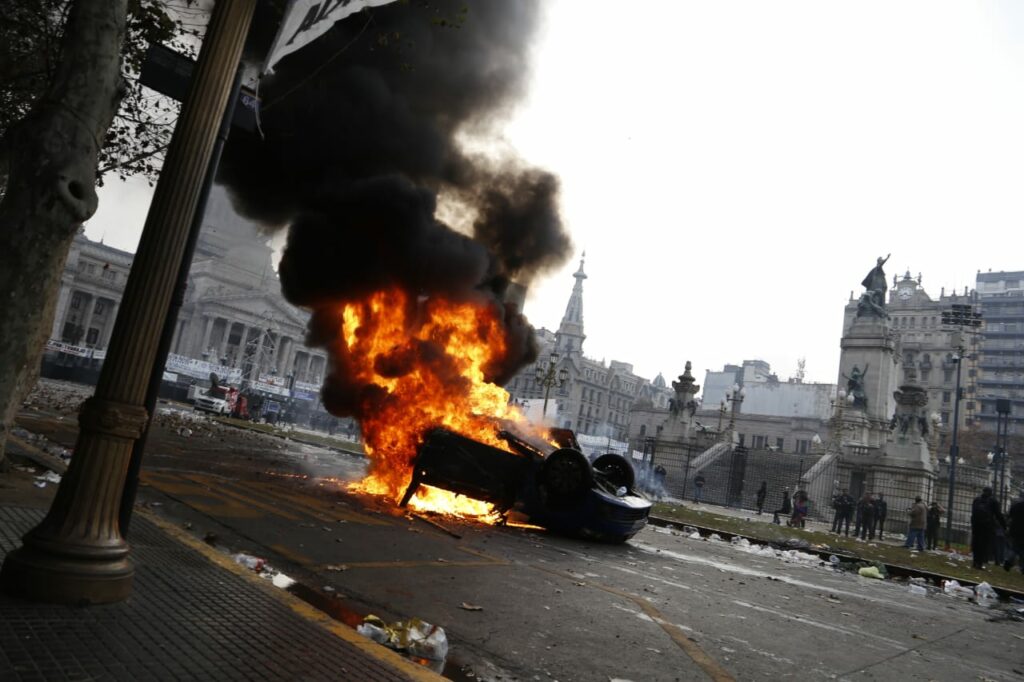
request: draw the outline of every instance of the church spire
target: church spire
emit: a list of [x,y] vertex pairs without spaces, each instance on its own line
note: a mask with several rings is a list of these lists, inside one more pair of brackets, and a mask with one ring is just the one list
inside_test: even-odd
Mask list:
[[582,356],[582,344],[586,337],[583,330],[583,281],[588,277],[584,271],[585,251],[581,258],[579,268],[573,275],[575,283],[558,330],[556,334],[556,351],[568,356]]

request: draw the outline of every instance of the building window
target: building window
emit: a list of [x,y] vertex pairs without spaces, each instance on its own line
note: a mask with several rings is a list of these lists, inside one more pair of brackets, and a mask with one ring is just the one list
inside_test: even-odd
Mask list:
[[71,308],[75,310],[80,309],[84,298],[81,294],[75,293],[72,297],[71,304]]
[[942,424],[948,424],[950,421],[950,413],[947,411],[943,411],[940,416]]
[[753,449],[763,449],[765,446],[765,440],[764,436],[757,435],[759,436],[753,436],[752,445]]
[[86,345],[95,345],[99,335],[99,330],[95,328],[89,328],[86,338]]
[[942,394],[942,400],[943,404],[949,404],[951,400],[951,392],[949,391],[943,391]]
[[808,454],[810,447],[810,440],[798,439],[796,441],[796,450],[797,454]]
[[948,383],[952,382],[953,378],[953,369],[944,369],[944,383]]
[[780,451],[783,449],[784,443],[784,438],[780,437],[776,437],[776,446]]
[[95,309],[95,313],[99,315],[103,313],[105,309],[105,302],[101,299],[96,302]]

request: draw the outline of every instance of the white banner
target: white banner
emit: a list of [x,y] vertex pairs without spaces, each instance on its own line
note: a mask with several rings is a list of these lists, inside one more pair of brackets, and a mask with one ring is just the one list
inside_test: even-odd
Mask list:
[[197,379],[208,379],[211,372],[216,373],[221,381],[230,384],[237,384],[241,379],[241,369],[219,365],[215,365],[206,361],[173,354],[168,354],[164,370]]
[[262,73],[268,73],[281,58],[299,49],[324,34],[338,21],[367,7],[374,7],[390,3],[395,0],[292,0],[286,10],[280,27],[265,62]]

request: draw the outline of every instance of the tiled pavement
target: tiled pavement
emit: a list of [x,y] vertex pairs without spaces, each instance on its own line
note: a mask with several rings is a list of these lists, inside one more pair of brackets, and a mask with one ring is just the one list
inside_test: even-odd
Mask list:
[[[132,554],[136,569],[132,596],[122,604],[76,607],[37,604],[0,594],[0,681],[71,680],[343,680],[376,681],[441,679],[382,650],[379,655],[372,649],[331,632],[287,603],[290,597],[214,563],[199,551],[173,538],[142,515],[133,521]],[[0,506],[0,558],[19,545],[21,535],[42,520],[43,510]]]

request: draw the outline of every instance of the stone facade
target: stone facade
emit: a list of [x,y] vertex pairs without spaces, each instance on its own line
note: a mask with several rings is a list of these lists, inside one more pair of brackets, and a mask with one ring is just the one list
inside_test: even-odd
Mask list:
[[[536,366],[527,366],[504,386],[515,401],[543,401],[548,394],[547,420],[559,426],[573,429],[582,434],[625,440],[629,432],[630,411],[636,403],[642,403],[666,409],[672,393],[661,374],[653,381],[635,375],[632,364],[613,360],[609,363],[588,358],[583,354],[583,343],[586,337],[583,325],[583,283],[586,277],[583,260],[574,276],[575,283],[558,330],[554,332],[543,328],[536,331],[539,348],[538,366],[545,370],[550,366],[555,384],[549,387],[538,380]],[[567,380],[558,384],[558,374],[563,370]]]
[[[327,356],[322,350],[305,347],[304,340],[309,313],[284,301],[274,266],[270,238],[234,211],[223,187],[213,186],[189,276],[185,301],[179,313],[168,362],[168,372],[186,373],[182,380],[205,379],[212,369],[255,390],[286,397],[291,387],[302,399],[314,400],[326,372]],[[86,362],[102,359],[111,335],[116,314],[132,263],[133,255],[87,239],[81,231],[76,237],[65,266],[49,350]]]
[[176,354],[242,370],[242,380],[248,382],[271,381],[270,377],[285,378],[319,386],[325,374],[327,359],[324,351],[309,349],[303,343],[309,314],[284,300],[273,264],[273,252],[267,236],[261,233],[258,226],[235,214],[224,189],[215,186],[212,191],[189,277],[186,299],[179,315],[171,350]]
[[105,349],[109,343],[117,313],[133,260],[133,254],[88,239],[81,228],[74,239],[63,271],[54,320],[50,337],[53,341],[84,349]]

